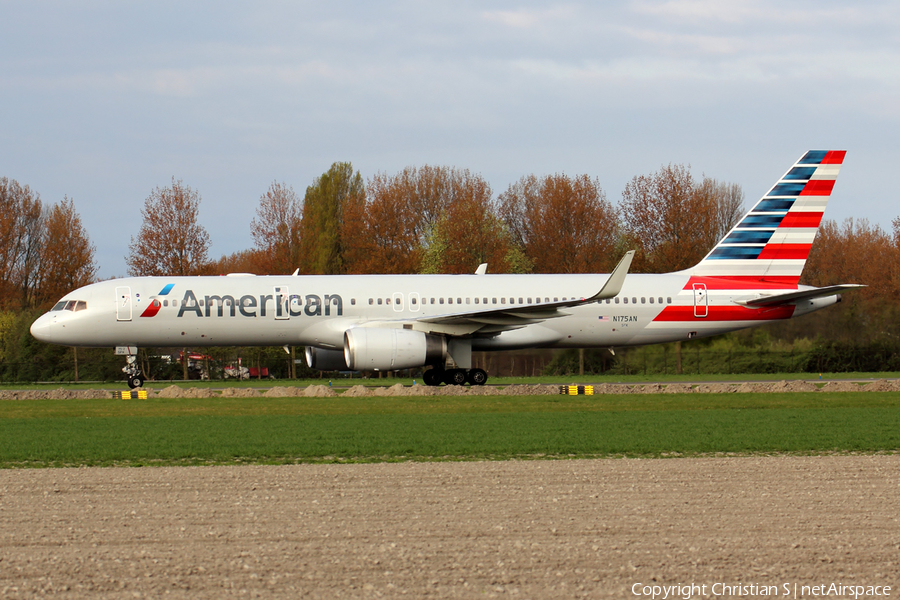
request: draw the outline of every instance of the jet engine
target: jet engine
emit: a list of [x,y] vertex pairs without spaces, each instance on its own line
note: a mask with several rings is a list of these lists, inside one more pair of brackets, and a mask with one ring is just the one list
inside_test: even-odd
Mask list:
[[422,332],[401,329],[368,328],[358,327],[347,330],[344,335],[344,355],[346,363],[351,370],[372,370],[385,371],[419,367],[431,364],[442,365],[447,355],[447,342],[444,337],[426,334]]
[[343,350],[329,350],[308,346],[305,351],[306,361],[310,368],[323,371],[343,371],[348,369],[345,359]]

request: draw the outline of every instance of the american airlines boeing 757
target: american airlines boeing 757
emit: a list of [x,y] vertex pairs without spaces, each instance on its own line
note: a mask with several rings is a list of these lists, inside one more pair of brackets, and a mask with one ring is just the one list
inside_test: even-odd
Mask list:
[[798,285],[801,274],[846,152],[842,151],[810,151],[803,155],[774,186],[695,267],[667,274],[627,274],[634,252],[628,251],[611,274],[488,275],[481,269],[473,275],[408,275],[258,276],[247,274],[186,277],[137,277],[97,282],[69,293],[30,327],[38,340],[69,346],[114,347],[128,358],[127,372],[132,388],[144,383],[134,360],[137,347],[304,345],[309,366],[321,370],[395,370],[430,366],[423,376],[426,384],[485,384],[488,373],[472,366],[472,352],[532,348],[610,348],[634,346],[704,337],[803,315],[840,301],[841,290],[860,286],[851,283],[820,288]]

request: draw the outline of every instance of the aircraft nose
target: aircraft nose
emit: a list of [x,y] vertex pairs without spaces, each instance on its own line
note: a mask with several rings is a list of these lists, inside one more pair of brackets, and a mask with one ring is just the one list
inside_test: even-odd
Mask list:
[[53,319],[50,315],[46,314],[40,317],[34,322],[30,328],[30,331],[33,337],[43,342],[52,342]]

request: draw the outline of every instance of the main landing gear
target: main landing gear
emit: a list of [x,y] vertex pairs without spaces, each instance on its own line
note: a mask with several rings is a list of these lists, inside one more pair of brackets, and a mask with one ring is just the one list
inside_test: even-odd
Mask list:
[[424,372],[423,379],[425,384],[431,386],[436,386],[445,383],[448,385],[463,385],[468,382],[471,385],[484,385],[488,378],[486,371],[479,369],[444,369],[435,367]]

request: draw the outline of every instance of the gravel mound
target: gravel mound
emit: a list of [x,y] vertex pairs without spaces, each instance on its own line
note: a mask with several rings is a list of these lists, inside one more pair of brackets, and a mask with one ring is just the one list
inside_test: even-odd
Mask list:
[[322,385],[310,385],[304,390],[302,395],[306,397],[334,397],[338,395],[331,387]]
[[698,393],[732,393],[737,391],[737,386],[730,384],[717,384],[700,384],[694,391]]
[[298,397],[302,395],[302,390],[296,387],[276,386],[261,394],[265,397]]
[[184,397],[182,389],[180,387],[173,385],[167,386],[169,387],[164,388],[158,392],[157,397],[160,398],[180,398]]
[[866,385],[862,388],[866,391],[885,392],[892,391],[896,391],[899,389],[896,385],[897,381],[891,382],[881,379],[880,379]]
[[691,393],[694,391],[692,386],[690,384],[680,383],[674,383],[672,384],[668,384],[663,391],[666,393]]
[[844,381],[834,381],[828,382],[820,389],[824,392],[850,392],[861,391],[863,388],[858,384],[854,382]]
[[263,395],[257,390],[252,388],[240,389],[242,388],[227,388],[221,391],[221,397],[259,397]]
[[366,386],[360,385],[355,385],[350,388],[342,393],[341,396],[354,397],[368,397],[374,395]]

